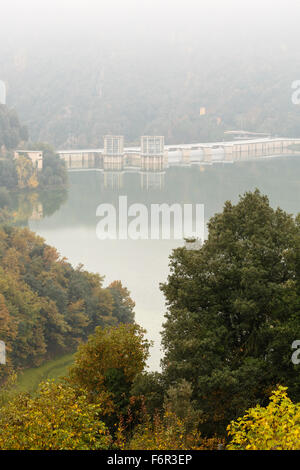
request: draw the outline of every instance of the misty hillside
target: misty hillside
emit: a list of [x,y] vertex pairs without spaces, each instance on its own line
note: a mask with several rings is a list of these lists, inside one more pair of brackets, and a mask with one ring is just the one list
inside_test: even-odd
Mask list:
[[8,109],[8,107],[0,104],[0,152],[3,147],[7,149],[12,149],[16,147],[19,143],[21,141],[27,140],[28,138],[27,128],[21,125],[18,118],[17,113],[13,110]]
[[[28,127],[31,138],[35,141],[46,141],[58,148],[103,146],[103,135],[110,133],[124,135],[128,143],[137,142],[142,134],[165,135],[166,143],[176,143],[223,140],[224,130],[241,129],[262,132],[270,132],[275,135],[300,137],[300,107],[292,103],[292,83],[299,78],[298,73],[300,69],[296,42],[292,36],[283,37],[275,32],[270,43],[268,33],[258,38],[255,31],[251,32],[251,43],[230,36],[230,24],[226,36],[218,35],[216,30],[201,34],[201,28],[194,37],[188,29],[189,36],[183,40],[181,35],[172,30],[172,22],[164,22],[165,37],[153,30],[150,37],[142,40],[136,30],[130,38],[121,34],[113,36],[113,31],[102,36],[97,28],[92,36],[77,30],[78,37],[62,38],[58,33],[51,37],[51,43],[35,40],[18,47],[12,43],[0,52],[0,78],[6,81],[8,104],[17,110],[21,119]],[[200,117],[200,107],[206,107],[206,114]]]

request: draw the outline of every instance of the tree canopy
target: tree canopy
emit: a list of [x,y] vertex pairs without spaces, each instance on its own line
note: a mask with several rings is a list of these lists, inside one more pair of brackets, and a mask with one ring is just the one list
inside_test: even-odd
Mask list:
[[40,385],[37,395],[32,397],[26,394],[18,395],[0,409],[0,449],[11,450],[108,450],[112,443],[112,439],[104,423],[100,418],[103,408],[100,404],[90,404],[84,392],[78,393],[72,388],[66,385],[48,382]]
[[95,401],[99,400],[106,403],[105,414],[114,416],[108,419],[109,423],[114,422],[119,416],[127,413],[129,405],[130,391],[133,382],[136,376],[144,370],[149,353],[149,348],[150,344],[145,337],[145,332],[142,328],[135,324],[122,324],[116,327],[96,328],[95,333],[89,337],[88,342],[79,346],[74,365],[70,370],[69,377],[69,382],[74,386],[84,388],[88,391],[91,400]]
[[102,276],[84,271],[82,264],[75,268],[65,259],[60,257],[56,249],[45,244],[44,240],[27,229],[4,226],[0,228],[0,323],[1,339],[7,344],[8,362],[6,366],[0,366],[0,380],[9,373],[10,368],[17,369],[41,364],[45,360],[63,352],[75,350],[80,342],[86,340],[89,334],[94,331],[96,326],[115,325],[120,322],[133,322],[133,311],[134,305],[127,290],[119,281],[104,289]]
[[217,214],[208,222],[209,235],[201,250],[193,251],[182,248],[174,250],[170,260],[171,272],[167,282],[161,286],[167,300],[168,308],[163,333],[163,343],[165,350],[163,369],[169,383],[175,383],[180,379],[186,379],[192,386],[194,399],[205,417],[203,427],[207,433],[224,432],[227,423],[248,408],[259,403],[264,404],[271,391],[279,384],[288,385],[292,397],[300,401],[300,384],[299,367],[291,362],[291,345],[300,335],[300,231],[299,218],[295,219],[280,209],[275,210],[270,207],[268,198],[256,191],[244,195],[236,206],[227,201],[222,213]]
[[10,110],[6,105],[0,104],[0,152],[2,147],[4,147],[7,149],[14,149],[22,141],[28,141],[28,132],[26,127],[21,125],[18,118],[17,114],[14,110]]

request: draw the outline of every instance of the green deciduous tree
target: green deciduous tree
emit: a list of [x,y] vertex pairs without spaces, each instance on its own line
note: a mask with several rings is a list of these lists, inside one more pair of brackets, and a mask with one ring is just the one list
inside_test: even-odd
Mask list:
[[192,251],[182,248],[175,250],[170,261],[171,274],[162,289],[169,304],[163,334],[165,353],[163,364],[167,382],[172,384],[184,378],[192,385],[193,397],[203,414],[205,423],[202,427],[208,433],[223,432],[229,420],[239,415],[247,408],[259,402],[264,403],[272,390],[279,383],[288,385],[292,397],[300,399],[300,382],[299,367],[291,362],[291,343],[300,337],[300,222],[279,209],[273,211],[266,196],[257,192],[246,193],[235,206],[227,202],[222,213],[215,215],[208,224],[209,232],[208,239],[200,250]]

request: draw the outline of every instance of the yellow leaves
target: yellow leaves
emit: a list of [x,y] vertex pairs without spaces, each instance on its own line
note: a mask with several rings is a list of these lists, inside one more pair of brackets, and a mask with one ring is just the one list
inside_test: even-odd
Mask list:
[[43,383],[36,397],[20,395],[3,407],[0,414],[0,449],[39,449],[44,450],[51,449],[55,450],[68,449],[108,449],[111,445],[112,440],[103,422],[98,417],[101,412],[101,406],[89,404],[86,397],[73,389],[65,385],[58,385],[54,383]]
[[37,173],[36,169],[34,169],[33,165],[30,159],[25,156],[20,156],[16,161],[16,168],[18,179],[18,186],[20,189],[29,188],[33,189],[38,186]]
[[37,178],[37,176],[34,172],[30,177],[27,183],[27,184],[30,189],[34,189],[38,187],[39,184]]
[[142,424],[138,425],[130,442],[125,445],[126,449],[131,450],[187,450],[205,448],[205,443],[196,429],[188,432],[187,433],[184,421],[178,418],[173,412],[165,411],[163,417],[156,415],[152,421],[148,415],[145,416]]
[[300,404],[293,404],[287,395],[287,387],[279,386],[272,394],[270,398],[270,404],[265,408],[258,406],[247,411],[244,417],[240,418],[236,421],[231,422],[227,428],[228,434],[232,439],[230,443],[227,447],[230,450],[240,449],[253,450],[300,450]]
[[140,327],[134,324],[122,324],[117,327],[96,328],[94,335],[91,335],[87,343],[79,347],[74,366],[70,371],[70,379],[71,383],[85,387],[95,396],[96,392],[98,396],[102,396],[102,402],[105,402],[107,410],[114,409],[113,398],[110,388],[105,385],[108,372],[119,374],[119,378],[114,379],[121,381],[120,386],[123,385],[124,380],[128,383],[132,382],[135,376],[144,369],[148,355],[149,345],[148,341],[144,338],[145,332]]

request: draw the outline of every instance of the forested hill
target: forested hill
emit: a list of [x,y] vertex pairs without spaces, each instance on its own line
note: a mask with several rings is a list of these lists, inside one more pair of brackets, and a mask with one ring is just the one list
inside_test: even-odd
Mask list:
[[[269,132],[274,135],[300,137],[300,107],[292,103],[292,83],[299,78],[299,54],[279,43],[271,49],[265,44],[253,45],[253,51],[242,47],[226,47],[204,52],[203,43],[182,44],[179,40],[162,44],[141,44],[107,45],[92,43],[57,44],[53,58],[53,51],[46,48],[38,50],[36,45],[22,51],[22,63],[17,66],[11,61],[0,59],[4,76],[9,85],[8,92],[9,103],[17,108],[22,121],[27,124],[32,140],[49,142],[57,148],[95,148],[103,145],[103,136],[110,133],[124,135],[128,143],[138,142],[141,135],[153,134],[164,135],[167,143],[202,142],[223,140],[225,130],[243,128],[250,131]],[[200,107],[206,107],[206,115],[200,115]]]
[[[16,111],[0,104],[0,211],[3,207],[3,190],[7,191],[28,189],[63,188],[67,185],[67,174],[64,163],[63,163],[50,145],[42,142],[37,143],[29,142],[29,137],[26,125],[21,125]],[[41,171],[38,172],[28,157],[22,155],[17,159],[14,158],[14,150],[21,147],[23,149],[38,150],[43,152],[43,165]]]
[[[103,279],[100,275],[86,272],[81,265],[75,269],[66,260],[61,258],[54,248],[45,244],[43,239],[26,229],[2,227],[0,233],[0,339],[6,343],[8,364],[12,370],[39,365],[45,360],[68,351],[74,351],[80,342],[85,340],[97,325],[114,325],[120,322],[131,323],[134,317],[133,311],[134,305],[127,290],[118,282],[114,282],[108,288],[103,288]],[[8,373],[10,368],[1,369],[0,374]],[[0,376],[0,382],[6,377]]]
[[16,148],[18,144],[22,141],[28,141],[28,132],[26,126],[22,126],[19,121],[17,113],[13,110],[9,109],[7,106],[0,104],[0,152],[4,147],[7,149],[12,149]]

